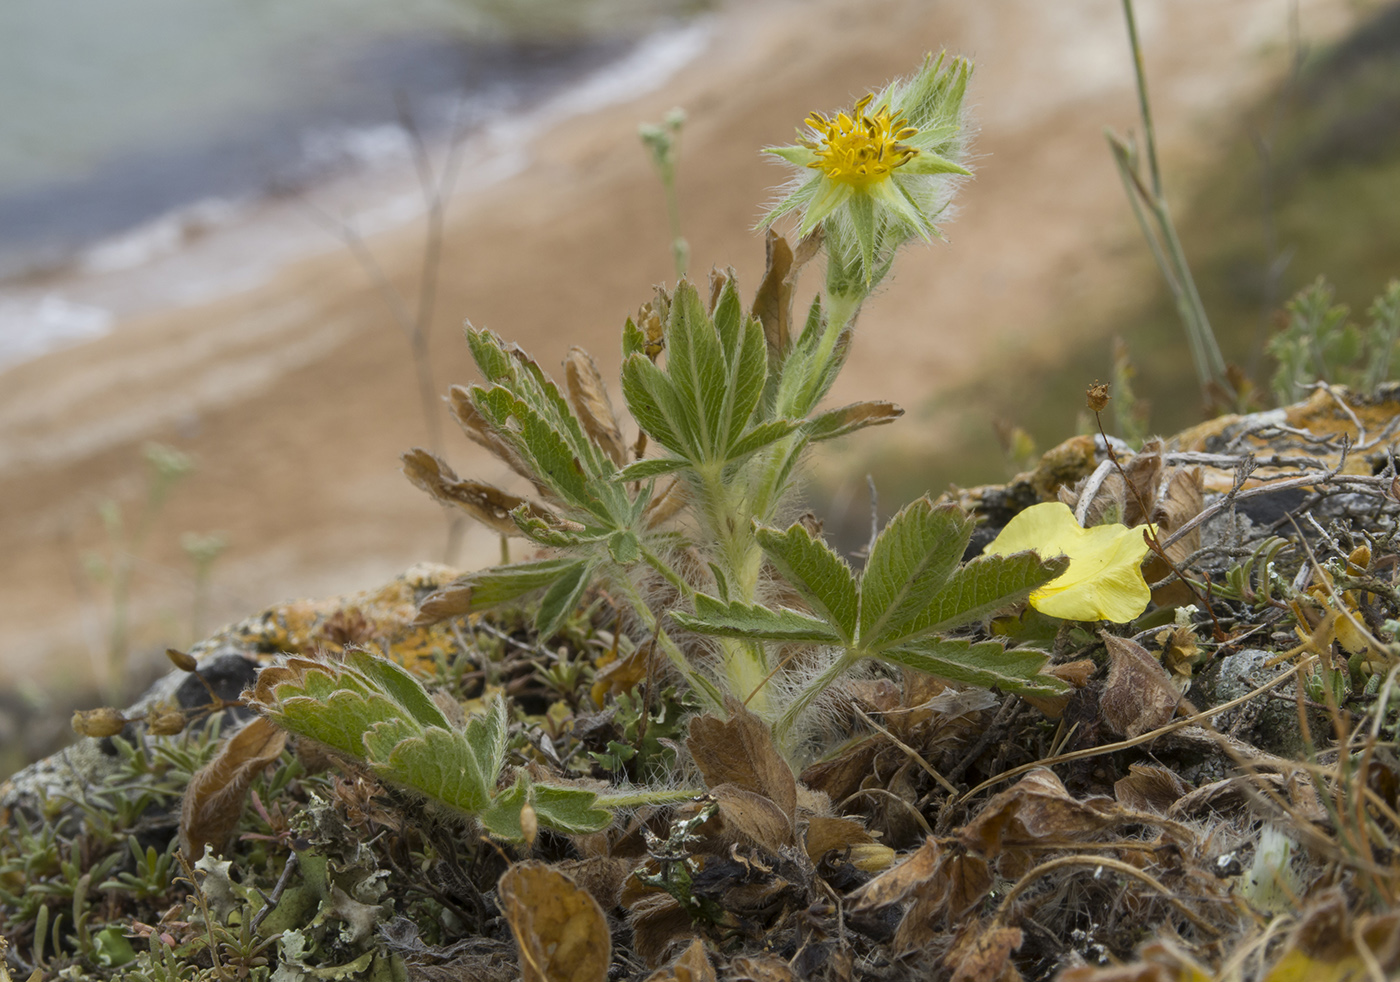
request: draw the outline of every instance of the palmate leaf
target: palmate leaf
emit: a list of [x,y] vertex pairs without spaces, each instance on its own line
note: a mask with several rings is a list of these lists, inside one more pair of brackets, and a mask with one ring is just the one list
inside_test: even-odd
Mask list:
[[881,633],[875,638],[863,639],[864,646],[871,652],[934,634],[946,632],[981,619],[1012,604],[1026,599],[1031,592],[1062,573],[1068,564],[1068,559],[1058,558],[1043,561],[1036,554],[1023,552],[1007,556],[981,556],[957,568],[933,595],[902,607],[896,616],[884,621]]
[[943,586],[961,558],[972,532],[972,522],[954,505],[937,506],[926,496],[907,505],[888,523],[875,540],[861,580],[860,638],[864,644],[884,637],[887,625],[901,623],[916,615]]
[[[1018,600],[1064,571],[1065,559],[1042,561],[1033,553],[981,557],[960,566],[972,524],[955,506],[935,506],[926,496],[902,510],[882,531],[859,580],[841,557],[799,523],[781,531],[759,526],[755,538],[779,573],[798,591],[813,613],[719,600],[702,594],[695,596],[695,614],[673,613],[672,617],[685,628],[717,636],[781,642],[805,642],[843,646],[847,651],[840,665],[871,657],[961,682],[1031,695],[1061,695],[1067,688],[1059,679],[1039,673],[1047,658],[1038,651],[1006,650],[1001,643],[949,640],[937,635],[984,618]],[[816,687],[829,685],[835,676],[827,675],[811,684]],[[805,705],[812,695],[799,693],[794,704]]]
[[315,663],[302,659],[266,669],[254,691],[253,708],[285,730],[318,741],[368,765],[379,777],[480,820],[491,833],[518,841],[522,835],[520,811],[526,801],[534,803],[540,825],[570,834],[597,831],[611,823],[611,813],[597,806],[596,792],[574,786],[532,782],[522,770],[511,787],[499,792],[496,787],[505,762],[509,722],[505,702],[499,695],[490,702],[485,713],[472,717],[462,729],[453,728],[417,678],[397,665],[366,652],[352,651],[344,663]]
[[767,344],[761,323],[745,314],[731,277],[723,283],[711,317],[694,285],[682,280],[671,300],[666,328],[666,362],[663,370],[636,347],[636,338],[623,346],[628,350],[622,366],[622,387],[627,404],[639,426],[675,458],[638,462],[625,469],[618,479],[621,483],[652,477],[688,466],[701,467],[731,464],[792,433],[801,423],[794,419],[770,419],[755,425],[755,415],[769,375]]

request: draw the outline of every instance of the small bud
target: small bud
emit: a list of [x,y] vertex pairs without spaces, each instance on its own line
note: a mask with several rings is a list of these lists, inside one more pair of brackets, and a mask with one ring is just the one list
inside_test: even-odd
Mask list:
[[192,656],[186,653],[173,648],[166,648],[166,654],[169,660],[179,669],[186,672],[194,672],[197,668],[197,660]]
[[79,735],[96,738],[102,738],[112,736],[121,732],[127,721],[121,712],[110,706],[97,709],[75,711],[71,721],[72,728]]
[[163,709],[152,709],[147,713],[146,722],[148,730],[152,735],[169,736],[177,734],[183,731],[187,722],[185,714],[181,710]]
[[527,846],[533,846],[538,833],[538,820],[536,812],[531,803],[527,802],[523,804],[520,816],[522,839]]
[[1101,413],[1109,402],[1109,384],[1096,382],[1088,388],[1086,393],[1088,408],[1095,413]]

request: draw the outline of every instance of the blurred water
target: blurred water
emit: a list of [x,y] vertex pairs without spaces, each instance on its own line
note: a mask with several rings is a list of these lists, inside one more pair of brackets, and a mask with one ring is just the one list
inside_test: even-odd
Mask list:
[[[408,105],[426,128],[440,130],[450,119],[468,124],[534,100],[624,52],[661,15],[678,13],[677,0],[522,0],[294,0],[5,0],[0,5],[0,278],[62,265],[80,248],[197,201],[216,220],[219,202],[266,191],[296,189],[328,172],[403,155],[406,136],[397,123],[399,105]],[[117,250],[97,261],[118,264],[131,260]]]

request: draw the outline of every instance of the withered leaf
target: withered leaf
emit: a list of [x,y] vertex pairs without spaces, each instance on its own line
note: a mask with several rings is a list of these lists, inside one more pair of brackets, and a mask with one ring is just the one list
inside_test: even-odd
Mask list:
[[877,909],[903,900],[912,892],[933,880],[941,868],[945,851],[936,839],[928,837],[922,846],[897,865],[876,877],[854,891],[850,898],[850,909],[854,912]]
[[543,487],[531,469],[508,443],[495,433],[485,419],[480,415],[471,401],[468,389],[459,385],[454,385],[449,390],[448,400],[450,413],[471,440],[489,451],[508,466],[516,473],[532,483],[541,492]]
[[1023,938],[1019,928],[984,923],[975,918],[963,925],[951,949],[945,957],[945,965],[953,970],[950,982],[1019,982],[1022,977],[1010,960],[1011,953],[1021,946]]
[[434,624],[447,619],[468,614],[472,611],[473,587],[469,585],[450,585],[428,595],[420,604],[413,626],[422,626]]
[[731,784],[721,784],[710,789],[710,793],[718,802],[720,816],[726,830],[740,833],[746,839],[774,854],[792,842],[792,822],[772,800],[765,796]]
[[633,932],[633,946],[651,968],[660,965],[676,940],[693,937],[694,932],[690,913],[673,897],[658,892],[642,896],[629,904],[628,922]]
[[198,860],[209,847],[221,852],[237,825],[243,809],[245,795],[253,779],[261,770],[280,756],[286,744],[287,733],[263,717],[254,717],[237,734],[225,741],[213,759],[191,777],[183,799],[179,829],[181,849],[191,862]]
[[630,876],[635,864],[633,860],[610,856],[596,856],[584,859],[564,861],[557,864],[555,868],[569,876],[586,891],[606,910],[618,905],[624,881]]
[[582,347],[570,347],[565,359],[565,380],[568,399],[588,436],[606,453],[618,467],[626,466],[627,450],[606,386],[594,360]]
[[793,253],[785,237],[770,228],[766,236],[766,270],[752,304],[752,316],[761,322],[771,357],[780,357],[786,353],[790,340],[790,324],[793,284],[789,278],[793,263]]
[[820,413],[812,422],[809,435],[814,442],[839,437],[869,426],[887,424],[904,415],[904,410],[896,404],[882,401],[869,401],[849,405]]
[[833,801],[843,801],[860,788],[863,780],[870,775],[872,766],[885,738],[863,740],[832,760],[815,762],[804,769],[801,775],[802,783],[815,791],[824,793]]
[[647,529],[655,529],[673,517],[685,507],[689,500],[685,486],[682,482],[673,479],[659,493],[655,493],[644,509],[643,515]]
[[875,842],[873,838],[863,825],[853,819],[825,816],[813,816],[808,821],[805,838],[805,849],[810,859],[815,863],[832,850],[843,851],[853,846]]
[[1116,799],[1127,808],[1164,814],[1180,799],[1191,790],[1190,786],[1171,769],[1155,765],[1131,764],[1128,775],[1115,782],[1114,789]]
[[527,861],[512,866],[498,882],[498,898],[518,947],[523,982],[606,982],[611,961],[611,939],[604,913],[595,899],[568,876],[538,861]]
[[1133,738],[1163,725],[1171,720],[1181,702],[1181,696],[1166,670],[1147,649],[1133,641],[1103,634],[1111,665],[1100,702],[1100,711],[1104,721],[1113,732],[1129,738]]
[[[1204,487],[1201,469],[1197,468],[1175,470],[1159,495],[1151,519],[1163,534],[1170,534],[1198,516],[1204,506]],[[1200,548],[1200,529],[1198,526],[1167,548],[1165,552],[1171,561],[1179,564]]]
[[770,730],[759,718],[733,699],[725,706],[730,718],[722,721],[706,714],[692,720],[687,745],[709,788],[730,784],[766,797],[774,802],[791,823],[795,815],[796,799],[796,780],[789,765],[775,748]]
[[729,967],[729,978],[734,982],[796,982],[796,977],[786,962],[778,958],[766,954],[756,956],[738,956],[731,960]]
[[1095,797],[1082,802],[1073,798],[1053,772],[1040,767],[1008,789],[991,798],[973,819],[956,834],[958,838],[969,850],[990,860],[997,860],[1002,873],[1010,877],[1027,867],[1028,852],[1026,848],[1044,840],[1059,842],[1081,840],[1117,821],[1120,807],[1109,799]]
[[441,503],[458,508],[496,532],[507,535],[520,535],[520,530],[509,513],[524,505],[530,517],[548,520],[553,513],[528,499],[504,491],[488,483],[459,478],[449,465],[427,450],[415,447],[402,455],[403,471],[412,483]]
[[697,937],[670,965],[658,970],[648,977],[644,982],[717,982],[717,976],[702,941]]

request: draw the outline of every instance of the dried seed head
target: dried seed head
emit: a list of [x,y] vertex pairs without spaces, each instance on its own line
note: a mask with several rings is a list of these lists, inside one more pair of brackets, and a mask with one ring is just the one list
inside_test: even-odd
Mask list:
[[166,648],[166,654],[169,660],[179,669],[186,672],[194,672],[197,668],[197,660],[189,654],[173,648]]
[[71,723],[73,730],[83,736],[98,738],[113,736],[121,732],[127,721],[121,712],[111,707],[104,707],[99,709],[74,711]]
[[146,722],[148,730],[152,735],[169,736],[177,734],[183,731],[187,722],[185,714],[181,710],[165,709],[152,709],[147,713]]
[[1109,402],[1109,384],[1101,383],[1097,381],[1088,388],[1086,393],[1088,408],[1095,413],[1102,412]]

